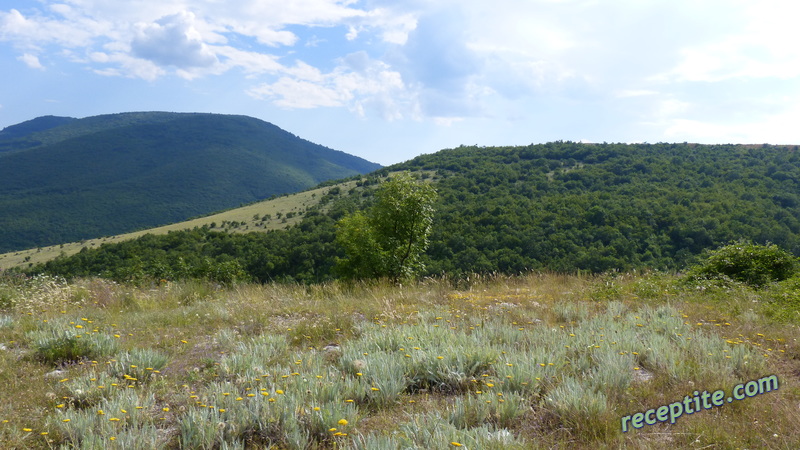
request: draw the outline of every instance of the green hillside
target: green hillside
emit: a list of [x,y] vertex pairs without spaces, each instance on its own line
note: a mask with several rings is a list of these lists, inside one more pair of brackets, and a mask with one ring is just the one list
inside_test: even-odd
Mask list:
[[4,141],[7,149],[0,156],[0,251],[9,251],[122,233],[180,221],[273,196],[307,189],[324,181],[372,171],[380,165],[303,140],[271,124],[250,117],[204,114],[152,113],[125,113],[69,121],[62,125],[33,132]]
[[71,258],[62,258],[32,269],[32,273],[47,272],[69,276],[101,275],[117,279],[206,277],[226,281],[234,279],[320,281],[332,278],[331,268],[343,252],[334,242],[337,221],[349,213],[370,206],[374,186],[392,171],[408,170],[435,184],[438,194],[431,244],[424,256],[427,275],[465,276],[474,273],[521,273],[531,270],[603,272],[613,270],[651,269],[680,270],[704,251],[741,238],[763,244],[770,241],[798,256],[800,252],[800,155],[796,147],[674,144],[587,144],[559,142],[521,147],[462,147],[422,156],[363,177],[354,188],[328,190],[325,201],[308,209],[299,224],[280,232],[231,234],[209,226],[84,250]]
[[68,117],[48,116],[44,116],[7,127],[0,131],[0,152],[5,151],[18,150],[43,144],[42,141],[36,139],[34,135],[39,136],[41,132],[72,122],[77,119]]

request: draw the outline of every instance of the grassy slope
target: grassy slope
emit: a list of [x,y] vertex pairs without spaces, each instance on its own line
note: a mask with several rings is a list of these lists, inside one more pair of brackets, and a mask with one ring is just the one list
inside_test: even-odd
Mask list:
[[[14,304],[0,315],[0,375],[5,401],[0,402],[0,439],[12,448],[49,448],[68,442],[130,448],[178,448],[212,448],[214,440],[264,445],[271,439],[280,446],[303,438],[323,448],[405,448],[453,448],[453,442],[472,448],[799,448],[800,442],[798,403],[800,399],[800,334],[794,325],[766,321],[767,292],[740,287],[683,288],[674,277],[659,274],[582,277],[543,274],[511,278],[477,279],[457,290],[444,280],[401,286],[347,286],[245,285],[220,290],[199,282],[140,288],[87,279],[70,285],[43,279],[21,286],[0,286],[7,305]],[[620,418],[681,400],[694,391],[724,389],[727,395],[736,384],[775,374],[780,380],[779,390],[678,418],[676,425],[659,424],[622,434]],[[94,361],[62,366],[66,372],[45,378],[57,363],[36,360],[35,336],[59,328],[88,340],[110,340],[114,344]],[[143,359],[152,351],[167,357],[165,364]],[[136,349],[151,351],[132,359],[124,353]],[[332,341],[340,345],[339,352],[323,350]],[[311,433],[299,439],[297,431]]]
[[[0,269],[4,269],[49,261],[63,253],[67,255],[77,254],[84,247],[92,248],[107,243],[113,243],[133,239],[146,234],[165,234],[171,231],[191,229],[195,227],[201,227],[215,223],[218,230],[227,229],[232,232],[266,231],[287,228],[298,223],[303,216],[299,215],[284,220],[276,217],[279,213],[283,216],[291,212],[303,212],[309,207],[316,204],[327,191],[337,186],[346,191],[355,186],[355,180],[306,191],[260,202],[202,217],[164,226],[124,234],[57,245],[0,254]],[[222,227],[223,221],[230,222],[247,223],[236,227]],[[269,221],[254,220],[256,214],[262,217],[267,214],[273,216]]]

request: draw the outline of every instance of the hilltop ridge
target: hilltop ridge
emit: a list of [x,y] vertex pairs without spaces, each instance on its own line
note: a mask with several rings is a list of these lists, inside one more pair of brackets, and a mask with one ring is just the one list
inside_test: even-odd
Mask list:
[[82,119],[40,118],[4,129],[0,142],[0,180],[0,251],[10,251],[123,233],[167,224],[279,195],[308,189],[324,181],[373,171],[381,166],[358,157],[304,140],[270,123],[247,116],[194,113],[138,112],[95,116]]

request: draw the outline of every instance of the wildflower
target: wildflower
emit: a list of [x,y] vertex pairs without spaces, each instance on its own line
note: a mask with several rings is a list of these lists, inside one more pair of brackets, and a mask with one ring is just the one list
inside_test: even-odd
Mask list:
[[168,407],[165,407],[161,409],[163,410],[161,411],[168,412],[170,411],[170,408]]
[[346,426],[348,423],[349,422],[345,419],[342,419],[338,421],[338,424],[342,426]]
[[276,394],[284,394],[284,391],[279,389],[277,391],[276,389]]
[[463,445],[457,442],[453,441],[454,442],[450,442],[451,445],[455,447],[459,447],[463,446]]
[[26,432],[30,432],[33,430],[30,428],[23,428],[22,431]]
[[71,419],[67,418],[68,419],[63,419],[62,422],[67,423],[65,422],[70,422]]

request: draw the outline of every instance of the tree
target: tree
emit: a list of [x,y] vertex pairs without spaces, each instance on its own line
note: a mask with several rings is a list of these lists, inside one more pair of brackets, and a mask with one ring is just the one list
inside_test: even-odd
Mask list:
[[395,281],[411,277],[424,268],[420,256],[429,244],[428,238],[432,227],[434,211],[433,204],[436,197],[435,189],[429,184],[416,182],[408,172],[393,176],[391,180],[381,184],[376,194],[376,203],[365,213],[360,212],[346,216],[339,221],[336,240],[345,252],[346,258],[337,261],[337,272],[349,278],[375,278],[385,276]]

